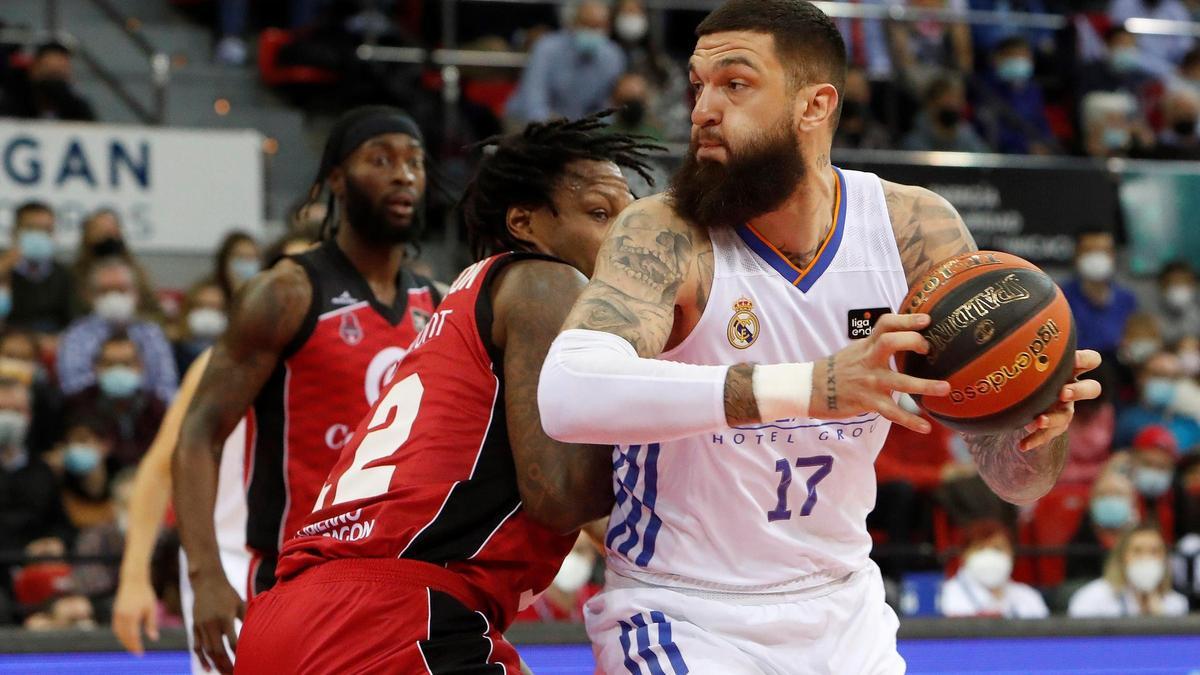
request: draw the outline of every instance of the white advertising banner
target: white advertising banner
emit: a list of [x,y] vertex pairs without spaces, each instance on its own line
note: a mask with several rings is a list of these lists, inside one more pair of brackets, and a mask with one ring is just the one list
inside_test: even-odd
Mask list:
[[120,216],[128,242],[134,250],[151,252],[212,253],[226,232],[240,228],[261,239],[264,195],[262,136],[253,130],[175,129],[136,126],[0,120],[0,249],[9,247],[15,207],[34,199],[49,204],[57,214],[56,237],[61,251],[73,251],[78,241],[80,224],[89,213],[102,208],[112,209]]

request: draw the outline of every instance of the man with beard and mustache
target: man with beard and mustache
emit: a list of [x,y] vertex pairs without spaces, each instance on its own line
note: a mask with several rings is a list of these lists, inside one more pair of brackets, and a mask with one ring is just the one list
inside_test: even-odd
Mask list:
[[340,117],[330,132],[312,193],[314,197],[325,186],[332,195],[327,239],[318,247],[285,260],[247,282],[236,299],[225,334],[218,341],[183,422],[173,465],[176,511],[194,592],[194,650],[200,660],[228,673],[232,666],[223,641],[236,644],[236,619],[243,615],[243,603],[222,569],[213,522],[218,467],[225,441],[239,421],[246,417],[247,517],[245,540],[253,555],[245,597],[252,597],[274,584],[277,552],[309,512],[342,446],[384,389],[408,345],[425,326],[440,299],[431,282],[404,269],[405,244],[417,240],[422,228],[422,204],[426,186],[425,153],[420,129],[408,115],[393,107],[357,108]]
[[[537,391],[543,425],[549,435],[563,442],[613,444],[615,505],[609,521],[606,588],[584,612],[602,673],[901,673],[906,668],[895,647],[896,616],[887,606],[865,521],[875,502],[874,462],[892,422],[928,434],[929,423],[898,405],[898,393],[946,396],[949,383],[913,378],[890,368],[897,352],[927,353],[928,315],[894,314],[909,289],[946,257],[975,250],[974,241],[949,203],[926,189],[889,183],[871,174],[837,169],[829,161],[846,71],[845,47],[833,21],[805,0],[730,0],[701,22],[689,69],[695,93],[691,148],[668,193],[637,201],[615,221],[598,256],[594,273],[548,354]],[[1100,385],[1086,379],[1063,386],[1058,403],[1024,427],[990,436],[964,436],[980,473],[998,496],[1026,505],[1051,489],[1066,459],[1065,433],[1075,401],[1097,397]],[[1097,353],[1081,349],[1076,358],[1077,373],[1099,365]]]

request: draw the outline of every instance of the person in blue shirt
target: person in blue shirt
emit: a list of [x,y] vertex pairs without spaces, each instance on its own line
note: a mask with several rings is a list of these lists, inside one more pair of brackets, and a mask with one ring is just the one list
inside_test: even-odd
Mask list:
[[533,47],[516,92],[507,104],[506,113],[509,123],[518,124],[560,117],[575,119],[604,108],[611,95],[617,79],[625,71],[626,57],[620,46],[609,37],[610,11],[606,3],[596,0],[586,0],[577,7],[572,27],[568,30],[561,30],[542,37]]
[[1137,302],[1133,292],[1113,280],[1115,269],[1115,243],[1112,233],[1106,230],[1083,230],[1076,235],[1075,268],[1078,276],[1060,286],[1071,308],[1076,324],[1077,348],[1098,350],[1104,359],[1115,358],[1127,319],[1137,310]]
[[1148,359],[1139,370],[1137,377],[1139,396],[1136,404],[1121,411],[1118,416],[1114,441],[1114,446],[1118,448],[1131,446],[1140,432],[1153,425],[1162,425],[1172,434],[1179,448],[1191,448],[1200,443],[1200,424],[1193,417],[1170,410],[1175,396],[1182,369],[1177,356],[1171,352],[1161,351]]
[[1028,42],[1022,36],[1012,36],[999,42],[992,54],[992,72],[984,80],[980,93],[982,106],[977,115],[993,146],[1003,154],[1047,154],[1058,145],[1052,134],[1046,114],[1042,88],[1033,78],[1034,68],[1033,52]]

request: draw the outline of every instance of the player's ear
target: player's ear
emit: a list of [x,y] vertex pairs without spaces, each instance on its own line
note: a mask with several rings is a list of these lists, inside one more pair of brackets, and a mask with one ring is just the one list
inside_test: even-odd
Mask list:
[[345,174],[341,167],[336,167],[330,171],[327,181],[330,191],[339,202],[343,199],[345,192]]
[[801,88],[796,97],[796,108],[794,115],[798,131],[809,132],[830,124],[836,114],[840,100],[839,91],[831,84],[825,83]]
[[534,218],[534,210],[527,206],[513,205],[508,208],[506,215],[506,227],[510,235],[517,240],[535,245],[535,236],[533,228]]

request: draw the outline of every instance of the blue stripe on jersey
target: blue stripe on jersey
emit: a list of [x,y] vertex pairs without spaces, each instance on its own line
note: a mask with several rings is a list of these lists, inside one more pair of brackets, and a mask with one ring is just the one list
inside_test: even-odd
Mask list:
[[641,675],[641,669],[632,659],[630,652],[631,644],[629,634],[631,630],[631,626],[624,621],[620,621],[621,631],[620,640],[624,654],[624,664],[626,668],[631,675]]
[[658,473],[657,465],[660,449],[659,443],[652,443],[648,447],[644,485],[644,504],[649,513],[649,520],[645,531],[642,550],[635,560],[635,564],[642,567],[646,567],[654,555],[656,541],[662,522],[655,512]]
[[651,621],[658,625],[659,629],[658,637],[659,643],[663,648],[670,662],[675,675],[686,675],[690,672],[677,645],[673,642],[671,625],[661,611],[650,611]]
[[638,651],[638,655],[644,660],[651,672],[651,675],[665,675],[656,655],[654,653],[650,644],[648,626],[642,615],[638,614],[631,617],[631,621],[638,628],[636,632]]
[[[624,478],[618,482],[615,498],[617,505],[623,505],[631,499],[637,483],[639,472],[637,464],[637,456],[641,446],[635,444],[621,454],[626,466],[626,472]],[[609,532],[606,538],[606,547],[612,548],[617,538],[629,528],[632,532],[630,520],[640,511],[640,506],[635,499],[624,520],[613,527]],[[614,463],[614,468],[622,464],[622,459],[616,459]]]

